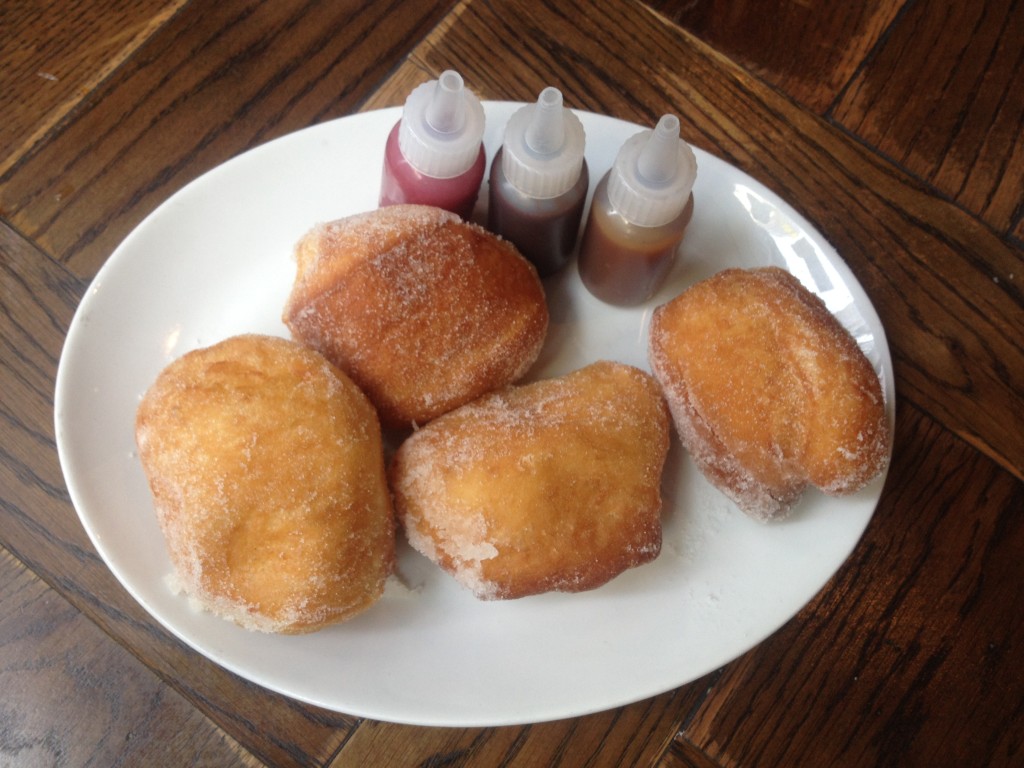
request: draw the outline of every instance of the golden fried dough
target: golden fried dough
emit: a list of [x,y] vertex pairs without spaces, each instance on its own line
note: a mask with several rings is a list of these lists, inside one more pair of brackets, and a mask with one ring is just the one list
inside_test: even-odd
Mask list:
[[662,387],[682,441],[705,476],[750,515],[763,521],[785,515],[809,484],[831,495],[845,495],[861,488],[884,468],[888,459],[890,436],[879,377],[855,341],[817,298],[786,271],[774,267],[748,270],[727,269],[695,285],[654,312],[650,329],[649,361]]
[[354,616],[378,600],[395,563],[394,519],[386,481],[379,423],[371,404],[354,383],[315,352],[287,339],[245,334],[184,355],[165,368],[143,398],[136,415],[136,441],[179,586],[205,608],[250,629],[288,633],[307,632]]
[[296,247],[297,276],[282,317],[296,339],[316,349],[352,377],[375,403],[385,427],[402,427],[426,422],[485,393],[522,378],[538,355],[547,332],[548,314],[542,285],[532,265],[509,243],[439,208],[399,204],[319,225],[306,234]]
[[437,419],[411,436],[399,447],[389,471],[397,513],[411,545],[446,570],[481,599],[510,599],[550,591],[578,592],[601,586],[625,570],[653,560],[661,549],[660,480],[669,442],[670,417],[654,378],[639,369],[617,363],[599,362],[565,376],[494,392]]

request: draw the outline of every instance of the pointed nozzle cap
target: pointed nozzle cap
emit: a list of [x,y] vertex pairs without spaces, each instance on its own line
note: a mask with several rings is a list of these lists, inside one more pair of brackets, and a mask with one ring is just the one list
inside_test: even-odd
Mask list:
[[536,103],[522,107],[511,116],[506,127],[502,152],[502,170],[510,183],[524,195],[540,199],[554,198],[565,193],[575,185],[580,175],[584,159],[585,131],[579,118],[564,106],[561,92],[557,88],[548,87],[541,92]]
[[452,70],[444,72],[435,84],[425,111],[425,119],[428,126],[439,133],[444,134],[458,133],[465,124],[465,118],[466,108],[463,96],[464,84],[462,77]]
[[608,192],[611,204],[623,217],[637,226],[654,227],[669,223],[681,213],[691,193],[697,174],[696,159],[692,149],[679,136],[679,119],[674,115],[666,114],[660,118],[655,128],[638,133],[625,142],[618,154],[609,177]]
[[435,178],[452,178],[465,172],[473,165],[479,153],[484,127],[484,112],[478,98],[464,86],[463,78],[454,70],[447,70],[436,80],[421,84],[410,93],[405,103],[399,131],[399,147],[406,160],[419,172]]

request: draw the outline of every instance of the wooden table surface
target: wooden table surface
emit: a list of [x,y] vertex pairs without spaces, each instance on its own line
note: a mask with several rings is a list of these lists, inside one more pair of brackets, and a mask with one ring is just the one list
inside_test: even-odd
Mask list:
[[[820,0],[678,0],[533,3],[526,0],[468,0],[458,3],[150,0],[128,3],[37,0],[0,7],[0,415],[0,766],[187,765],[662,766],[1006,766],[1024,762],[1024,136],[1024,3],[1007,0],[867,0],[861,4]],[[759,646],[701,680],[619,709],[559,722],[500,728],[428,728],[377,722],[307,706],[249,684],[184,647],[133,601],[98,557],[72,507],[54,447],[54,382],[66,329],[93,276],[120,241],[156,206],[195,177],[249,148],[295,130],[362,110],[401,104],[410,87],[454,67],[484,99],[532,100],[544,85],[558,84],[570,106],[650,125],[664,111],[680,114],[685,139],[742,169],[788,200],[834,245],[869,294],[889,335],[898,392],[894,460],[876,514],[849,560],[805,609]]]

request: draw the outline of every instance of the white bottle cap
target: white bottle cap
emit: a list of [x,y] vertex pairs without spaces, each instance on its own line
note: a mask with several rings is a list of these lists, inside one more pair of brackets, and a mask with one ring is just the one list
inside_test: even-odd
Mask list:
[[582,123],[576,115],[564,107],[562,94],[557,88],[547,87],[540,94],[536,103],[519,108],[510,118],[506,127],[502,152],[502,169],[508,181],[523,195],[538,199],[547,199],[560,196],[573,187],[580,175],[584,158],[585,132]]
[[479,99],[464,86],[463,78],[454,70],[447,70],[437,79],[417,86],[408,96],[404,106],[399,132],[399,148],[406,160],[419,172],[434,178],[453,178],[467,171],[478,157],[484,128],[484,111]]
[[695,155],[687,143],[679,138],[679,121],[676,116],[667,114],[661,117],[654,130],[642,131],[626,141],[618,153],[609,176],[608,187],[609,200],[613,208],[629,222],[638,226],[655,227],[669,223],[682,212],[692,191],[697,172]]

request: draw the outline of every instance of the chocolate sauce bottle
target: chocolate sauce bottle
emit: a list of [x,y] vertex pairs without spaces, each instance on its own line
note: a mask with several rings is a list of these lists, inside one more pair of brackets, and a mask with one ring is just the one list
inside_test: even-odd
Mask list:
[[584,157],[585,131],[578,117],[563,106],[562,93],[557,89],[549,86],[541,92],[536,103],[521,108],[512,115],[506,127],[503,144],[492,162],[489,180],[488,228],[513,243],[536,267],[541,278],[550,275],[565,267],[575,247],[589,185],[589,173]]
[[580,249],[578,268],[582,282],[593,295],[610,304],[629,306],[646,302],[658,290],[673,265],[677,248],[693,213],[693,187],[696,177],[696,159],[691,148],[679,138],[679,119],[673,115],[663,115],[654,129],[641,132],[627,140],[620,150],[612,167],[596,186]]
[[410,93],[404,105],[402,117],[390,132],[386,144],[379,202],[381,206],[404,203],[431,205],[449,210],[468,220],[473,212],[486,167],[485,150],[482,143],[485,119],[483,108],[477,97],[465,87],[462,77],[454,70],[447,70],[436,80],[421,84]]

